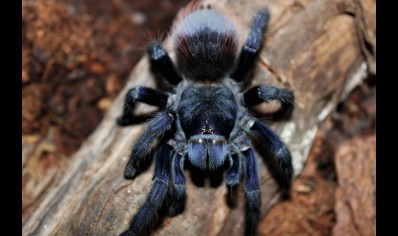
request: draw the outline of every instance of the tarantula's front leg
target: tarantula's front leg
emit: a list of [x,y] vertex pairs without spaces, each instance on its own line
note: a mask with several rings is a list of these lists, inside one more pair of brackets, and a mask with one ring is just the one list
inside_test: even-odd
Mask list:
[[261,196],[260,181],[256,159],[254,153],[251,148],[248,149],[242,152],[242,157],[245,162],[244,175],[244,189],[246,200],[246,221],[245,236],[252,236],[256,235],[257,228],[260,216]]
[[253,123],[248,131],[264,142],[267,148],[271,151],[272,155],[265,160],[267,164],[276,168],[271,168],[274,176],[279,185],[286,190],[290,189],[293,174],[292,159],[291,154],[286,146],[275,132],[271,130],[268,126],[255,119]]
[[135,123],[135,118],[133,114],[134,109],[137,102],[142,102],[151,105],[161,107],[165,107],[167,103],[168,95],[162,93],[150,88],[144,87],[136,87],[129,90],[126,95],[124,104],[123,113],[117,120],[117,123],[122,126],[130,125]]
[[233,72],[231,76],[235,81],[240,82],[245,78],[250,70],[253,66],[258,56],[259,51],[262,45],[264,38],[264,32],[269,20],[269,13],[267,9],[265,9],[258,12],[253,22],[247,39],[244,46],[242,48],[238,59],[238,63],[236,68],[234,72]]
[[226,201],[227,199],[227,204],[231,207],[235,207],[236,205],[237,196],[237,192],[240,181],[240,179],[242,171],[242,164],[240,154],[236,153],[232,154],[229,154],[229,159],[230,166],[226,175],[225,182],[226,182],[227,192]]
[[185,198],[185,181],[186,181],[183,170],[184,168],[184,156],[180,154],[176,153],[173,158],[172,165],[172,187],[169,198],[168,207],[168,215],[170,216],[174,216],[182,212],[184,208]]
[[230,155],[230,159],[231,165],[226,176],[226,184],[229,189],[236,187],[238,185],[239,185],[241,173],[241,163],[239,155],[237,153]]
[[170,177],[170,165],[172,149],[168,144],[162,144],[156,154],[156,161],[155,172],[153,180],[153,184],[149,194],[143,206],[139,210],[133,218],[130,224],[129,229],[122,233],[121,236],[134,236],[142,234],[145,231],[156,216],[158,211],[163,204],[166,198],[168,190],[168,185]]
[[128,162],[125,168],[124,177],[127,179],[133,179],[139,172],[142,161],[146,158],[148,153],[149,154],[151,149],[156,147],[157,142],[168,132],[172,129],[173,123],[175,119],[175,115],[174,111],[170,110],[164,110],[159,112],[156,116],[149,121],[147,127],[143,133],[139,138],[133,148]]
[[243,94],[244,104],[248,107],[257,105],[263,102],[268,102],[272,100],[277,100],[281,102],[281,106],[279,110],[273,114],[274,118],[277,119],[283,118],[287,115],[291,114],[292,109],[293,111],[294,96],[293,92],[287,89],[282,89],[271,86],[263,85],[257,86],[252,88]]

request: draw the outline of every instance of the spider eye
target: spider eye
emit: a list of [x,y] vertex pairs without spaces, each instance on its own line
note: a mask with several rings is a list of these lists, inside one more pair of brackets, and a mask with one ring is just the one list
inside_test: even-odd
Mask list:
[[206,127],[202,128],[202,134],[212,134],[213,133],[213,129],[207,126],[204,126]]

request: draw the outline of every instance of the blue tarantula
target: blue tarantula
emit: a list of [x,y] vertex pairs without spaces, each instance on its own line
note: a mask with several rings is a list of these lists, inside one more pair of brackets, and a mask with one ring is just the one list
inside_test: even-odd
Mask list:
[[187,7],[179,16],[180,20],[175,24],[171,34],[176,54],[176,66],[160,43],[151,43],[147,50],[149,55],[151,67],[173,86],[172,91],[165,93],[146,87],[134,87],[127,92],[122,116],[117,119],[119,125],[124,126],[136,123],[136,117],[133,113],[137,102],[143,103],[159,107],[160,111],[149,121],[145,131],[140,137],[133,148],[124,173],[125,179],[133,179],[139,173],[142,163],[153,156],[149,150],[155,150],[155,170],[152,188],[144,204],[133,218],[128,229],[121,235],[140,235],[144,233],[155,218],[160,208],[167,202],[170,212],[177,213],[185,199],[185,188],[184,165],[187,161],[193,166],[204,171],[226,171],[225,181],[229,190],[238,186],[242,176],[244,183],[244,190],[246,201],[246,210],[245,235],[255,235],[259,221],[261,200],[259,172],[255,155],[249,135],[261,141],[270,154],[268,158],[274,164],[272,167],[275,178],[281,187],[289,190],[293,173],[290,152],[277,134],[252,114],[251,109],[256,105],[273,100],[280,100],[281,108],[273,114],[279,118],[293,110],[294,94],[289,90],[266,85],[256,86],[244,92],[240,92],[242,81],[249,75],[255,64],[262,46],[266,26],[269,20],[269,12],[265,9],[258,12],[253,21],[247,38],[239,53],[238,44],[238,31],[232,17],[223,9],[198,4]]

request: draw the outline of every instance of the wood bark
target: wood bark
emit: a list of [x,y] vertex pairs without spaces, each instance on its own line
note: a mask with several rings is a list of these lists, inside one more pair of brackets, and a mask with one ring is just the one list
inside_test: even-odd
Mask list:
[[[271,125],[287,144],[293,155],[295,174],[298,175],[302,169],[316,132],[317,126],[354,87],[359,84],[368,73],[375,73],[375,17],[374,0],[338,0],[313,0],[291,1],[282,0],[262,1],[225,0],[220,3],[226,5],[235,12],[243,27],[248,29],[252,19],[257,10],[267,6],[272,14],[265,43],[254,78],[249,84],[267,83],[292,89],[296,97],[296,107],[291,120]],[[129,81],[109,110],[102,122],[82,146],[69,163],[64,172],[55,174],[46,192],[40,195],[40,199],[32,212],[23,223],[22,231],[24,235],[116,235],[126,229],[129,221],[143,203],[151,186],[153,167],[130,182],[123,178],[124,167],[133,144],[142,131],[144,125],[121,128],[116,125],[115,118],[121,114],[123,101],[127,89],[138,85],[155,87],[155,83],[149,71],[147,58],[143,58],[131,74]],[[244,216],[244,200],[240,192],[237,207],[229,209],[225,200],[226,188],[222,185],[216,188],[208,187],[199,187],[191,183],[189,172],[186,172],[187,180],[187,204],[183,213],[173,218],[166,218],[161,226],[155,230],[154,235],[242,235]],[[269,209],[279,198],[278,187],[270,176],[262,160],[258,158],[261,167],[262,199],[261,215],[264,217]],[[170,51],[170,40],[165,41],[166,48]],[[146,112],[143,106],[139,111]],[[246,31],[241,36],[246,37]]]
[[337,222],[333,230],[333,235],[376,235],[376,135],[370,135],[372,136],[357,137],[342,145],[338,150],[336,154],[336,168],[339,178],[338,177],[339,186],[336,192],[336,202],[335,206]]

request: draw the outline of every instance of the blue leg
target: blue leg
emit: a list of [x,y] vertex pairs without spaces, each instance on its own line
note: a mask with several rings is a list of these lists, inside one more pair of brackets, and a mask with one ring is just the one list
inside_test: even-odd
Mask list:
[[252,236],[256,235],[260,214],[261,199],[260,178],[259,180],[258,168],[254,153],[251,148],[250,148],[242,152],[243,158],[246,164],[244,171],[245,175],[244,184],[244,189],[246,200],[246,221],[245,236]]
[[183,156],[179,154],[175,154],[175,155],[172,162],[172,189],[168,205],[168,215],[170,216],[174,216],[182,212],[184,208],[185,200],[185,181],[186,181],[183,170],[184,168],[184,158]]
[[178,83],[182,81],[182,76],[178,73],[175,65],[169,56],[167,52],[160,44],[156,43],[153,43],[148,46],[147,51],[149,55],[151,66],[152,68],[161,73],[161,74],[170,84],[177,85]]
[[136,123],[137,119],[133,114],[135,108],[136,102],[142,102],[151,105],[161,107],[165,107],[167,103],[168,95],[162,93],[150,88],[144,87],[137,87],[130,89],[127,93],[125,98],[123,112],[122,116],[117,118],[117,123],[121,126],[125,126],[130,125]]
[[269,20],[269,10],[265,9],[258,12],[253,22],[247,39],[245,44],[241,50],[238,60],[237,67],[231,76],[235,81],[240,82],[245,78],[255,63],[256,60],[264,39],[264,32]]
[[155,174],[153,180],[153,184],[150,192],[143,206],[139,209],[138,213],[134,216],[130,224],[129,229],[121,234],[122,236],[129,235],[139,235],[146,231],[151,222],[156,218],[158,211],[163,204],[166,198],[168,189],[168,184],[170,177],[170,165],[172,148],[165,144],[160,147],[156,154],[156,159]]
[[228,188],[232,188],[237,186],[238,185],[239,185],[241,173],[241,162],[238,154],[235,154],[231,155],[231,160],[232,164],[226,176],[226,184]]
[[236,207],[237,199],[237,190],[240,182],[241,172],[242,174],[241,162],[239,154],[231,154],[229,159],[230,163],[230,167],[227,173],[225,183],[226,181],[227,190],[227,194],[226,198],[227,202],[228,205],[233,208]]
[[259,121],[255,121],[253,125],[249,131],[253,134],[258,138],[263,141],[266,147],[268,148],[272,155],[268,156],[265,162],[273,168],[269,168],[280,186],[286,190],[290,189],[293,173],[292,162],[292,158],[290,153],[285,144],[281,140],[278,135],[267,126]]
[[262,85],[258,86],[252,88],[244,93],[244,101],[245,105],[249,107],[252,106],[257,105],[263,102],[268,102],[272,100],[277,100],[281,102],[281,106],[279,110],[272,115],[276,119],[280,119],[286,117],[286,115],[290,115],[293,109],[294,97],[293,92],[287,89],[282,89],[271,86]]
[[155,117],[150,120],[145,131],[143,133],[139,138],[133,148],[128,162],[125,168],[124,178],[129,179],[133,179],[139,172],[141,164],[150,153],[150,150],[155,147],[157,142],[168,132],[172,129],[172,127],[175,117],[175,113],[170,110],[163,110],[158,113]]

